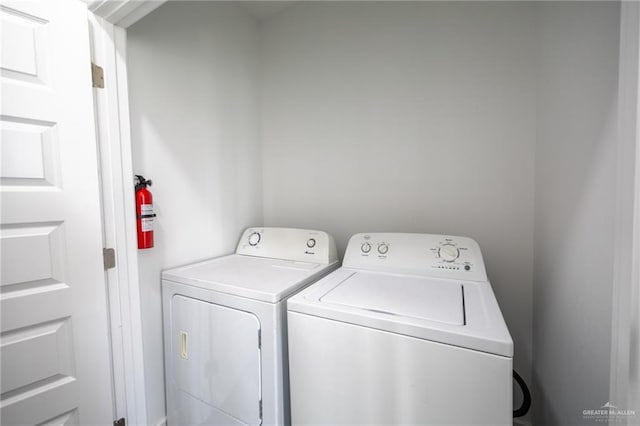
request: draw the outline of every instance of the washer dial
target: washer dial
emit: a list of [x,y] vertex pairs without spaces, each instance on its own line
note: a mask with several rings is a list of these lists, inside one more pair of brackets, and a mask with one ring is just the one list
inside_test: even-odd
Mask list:
[[438,253],[440,258],[447,262],[454,262],[458,258],[460,254],[458,248],[451,244],[445,244],[440,247]]
[[313,238],[309,238],[311,239],[308,239],[306,244],[308,248],[312,248],[315,247],[316,243],[316,240]]
[[379,244],[377,249],[379,254],[384,255],[388,253],[389,247],[386,243],[383,243]]
[[369,253],[371,250],[371,244],[367,242],[363,242],[361,246],[361,251],[364,253]]

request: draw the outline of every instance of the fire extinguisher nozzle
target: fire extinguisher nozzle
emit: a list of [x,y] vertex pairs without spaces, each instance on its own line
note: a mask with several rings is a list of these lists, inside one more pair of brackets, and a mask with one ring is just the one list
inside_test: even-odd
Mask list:
[[139,175],[135,175],[136,180],[135,185],[135,190],[137,191],[148,186],[152,186],[152,180],[148,180],[143,177],[145,176]]

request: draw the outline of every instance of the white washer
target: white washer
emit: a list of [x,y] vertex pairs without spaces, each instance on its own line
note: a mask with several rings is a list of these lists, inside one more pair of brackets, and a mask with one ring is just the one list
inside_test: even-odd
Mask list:
[[349,241],[342,267],[288,300],[289,353],[292,424],[297,425],[481,425],[512,425],[512,369],[513,343],[487,278],[481,252],[477,243],[469,238],[420,234],[372,233],[354,235]]
[[325,232],[282,228],[252,228],[245,231],[234,254],[166,271],[162,275],[167,411],[168,425],[289,425],[286,319],[286,298],[338,267],[334,239]]

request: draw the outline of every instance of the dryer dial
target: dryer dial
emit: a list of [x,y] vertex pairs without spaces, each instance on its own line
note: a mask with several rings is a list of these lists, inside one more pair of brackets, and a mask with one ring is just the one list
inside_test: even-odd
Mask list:
[[248,240],[249,245],[254,246],[255,246],[260,242],[261,238],[261,237],[260,233],[256,232],[254,232],[249,235]]

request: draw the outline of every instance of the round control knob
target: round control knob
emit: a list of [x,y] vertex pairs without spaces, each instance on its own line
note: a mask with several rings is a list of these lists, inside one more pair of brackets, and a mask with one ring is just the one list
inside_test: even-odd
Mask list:
[[459,252],[458,248],[453,245],[449,244],[444,244],[439,249],[439,255],[444,261],[448,262],[452,262],[456,260],[459,256]]
[[369,253],[371,249],[371,244],[367,242],[366,242],[361,245],[361,251],[364,253]]
[[316,240],[312,238],[311,238],[309,239],[308,239],[306,244],[308,248],[312,248],[315,247],[316,243]]
[[254,246],[255,246],[260,242],[261,238],[261,237],[260,233],[256,232],[254,232],[249,235],[248,240],[249,245]]
[[383,243],[381,244],[379,244],[377,249],[378,251],[381,255],[385,255],[388,252],[389,248],[387,244]]

